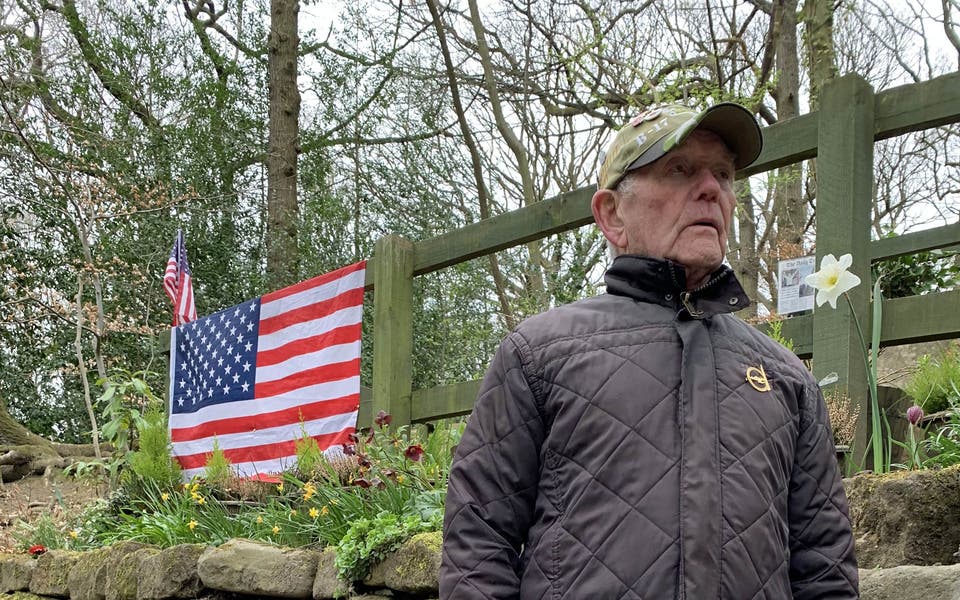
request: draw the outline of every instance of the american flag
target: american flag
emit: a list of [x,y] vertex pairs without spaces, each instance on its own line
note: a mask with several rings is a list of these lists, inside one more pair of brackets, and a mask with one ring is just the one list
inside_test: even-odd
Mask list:
[[186,250],[182,230],[178,230],[176,239],[170,254],[163,278],[163,286],[166,293],[174,304],[173,327],[196,320],[197,316],[193,293],[192,278],[187,259]]
[[365,267],[363,261],[240,304],[173,329],[171,336],[169,425],[174,454],[184,470],[185,480],[202,473],[215,441],[240,476],[255,477],[291,469],[296,463],[296,441],[305,433],[316,440],[322,450],[342,445],[355,430],[359,405],[361,324]]

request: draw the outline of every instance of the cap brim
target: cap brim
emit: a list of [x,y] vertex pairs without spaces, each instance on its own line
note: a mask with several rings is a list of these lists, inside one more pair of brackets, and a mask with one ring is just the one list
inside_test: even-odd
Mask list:
[[714,132],[719,136],[736,156],[735,167],[739,170],[748,166],[756,160],[762,149],[763,142],[762,133],[756,119],[746,108],[734,103],[721,103],[707,109],[701,116],[698,127]]

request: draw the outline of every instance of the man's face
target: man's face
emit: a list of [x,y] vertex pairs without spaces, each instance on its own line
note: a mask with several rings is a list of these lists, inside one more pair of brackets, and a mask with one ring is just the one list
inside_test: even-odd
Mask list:
[[672,260],[686,267],[688,285],[698,283],[721,264],[725,256],[728,231],[735,203],[733,184],[735,172],[734,157],[718,135],[705,130],[695,130],[681,145],[651,164],[629,173],[618,189],[618,213],[623,222],[626,243],[625,252]]

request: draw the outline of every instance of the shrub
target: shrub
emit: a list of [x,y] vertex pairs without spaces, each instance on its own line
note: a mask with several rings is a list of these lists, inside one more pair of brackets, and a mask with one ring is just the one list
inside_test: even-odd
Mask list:
[[859,408],[840,390],[835,388],[824,395],[825,402],[833,434],[835,445],[844,445],[848,446],[852,443],[855,436],[857,419],[859,415]]
[[139,449],[130,457],[130,468],[139,478],[155,481],[162,486],[175,486],[181,480],[181,469],[178,462],[171,457],[170,450],[170,439],[166,424],[165,414],[156,406],[147,411],[138,430],[139,440]]
[[230,484],[231,480],[234,476],[230,462],[220,447],[216,438],[214,438],[212,451],[208,457],[204,469],[204,477],[209,485],[222,488],[227,488]]
[[923,356],[918,362],[917,370],[906,385],[905,390],[924,411],[927,415],[945,410],[951,407],[951,399],[958,399],[956,390],[960,388],[960,349],[956,344],[952,344],[934,358],[928,355]]

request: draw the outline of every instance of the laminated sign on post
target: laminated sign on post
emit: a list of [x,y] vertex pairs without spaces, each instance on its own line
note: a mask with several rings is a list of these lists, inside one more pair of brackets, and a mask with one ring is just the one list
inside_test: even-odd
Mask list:
[[816,289],[804,283],[804,278],[814,272],[816,268],[816,259],[814,255],[798,258],[779,261],[778,266],[778,294],[777,313],[782,315],[800,312],[813,309]]

